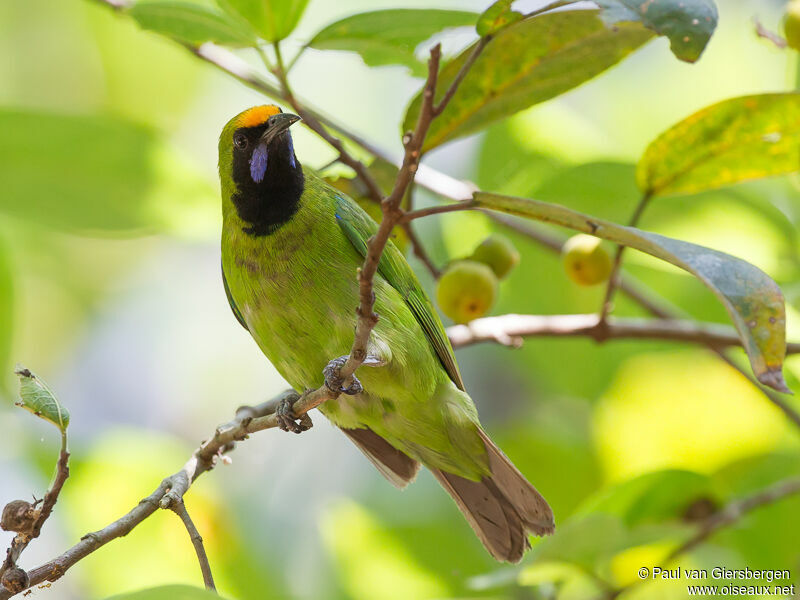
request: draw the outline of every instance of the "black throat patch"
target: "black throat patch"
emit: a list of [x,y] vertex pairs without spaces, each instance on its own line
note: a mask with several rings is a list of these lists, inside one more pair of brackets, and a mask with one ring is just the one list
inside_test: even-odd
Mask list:
[[[291,219],[298,210],[300,199],[304,189],[304,178],[301,166],[295,155],[290,135],[288,131],[271,142],[266,152],[266,169],[260,181],[254,181],[251,166],[252,156],[265,129],[263,125],[258,127],[240,128],[234,134],[234,140],[239,139],[240,144],[233,143],[233,179],[237,190],[231,198],[240,218],[249,225],[242,229],[247,234],[258,237],[272,234]],[[242,148],[242,136],[246,141]]]

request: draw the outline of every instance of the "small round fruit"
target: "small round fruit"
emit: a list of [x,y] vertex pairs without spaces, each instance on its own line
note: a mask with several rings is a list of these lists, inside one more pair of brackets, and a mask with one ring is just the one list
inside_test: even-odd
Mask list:
[[498,279],[503,279],[518,263],[520,259],[519,253],[510,240],[504,236],[497,234],[492,234],[483,241],[473,252],[469,259],[485,264],[490,267]]
[[597,284],[607,280],[612,270],[612,262],[608,253],[602,245],[600,239],[589,235],[581,234],[574,236],[567,240],[562,248],[562,254],[564,267],[569,278],[578,284],[588,286]]
[[498,282],[497,278],[492,270],[484,264],[470,260],[463,260],[452,263],[438,280],[436,292],[437,300],[443,313],[457,323],[465,323],[485,315],[492,307],[496,299]]
[[800,50],[800,0],[793,0],[788,3],[783,23],[784,35],[788,46],[796,50]]

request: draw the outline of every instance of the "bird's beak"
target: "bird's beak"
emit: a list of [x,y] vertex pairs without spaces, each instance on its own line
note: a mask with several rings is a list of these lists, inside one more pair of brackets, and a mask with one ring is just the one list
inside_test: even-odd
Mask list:
[[295,123],[302,119],[298,116],[291,113],[278,113],[269,119],[268,126],[267,128],[261,137],[260,141],[267,145],[277,137],[286,131]]

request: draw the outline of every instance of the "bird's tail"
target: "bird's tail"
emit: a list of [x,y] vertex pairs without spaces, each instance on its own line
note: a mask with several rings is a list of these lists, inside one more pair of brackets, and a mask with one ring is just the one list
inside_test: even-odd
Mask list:
[[529,546],[528,532],[539,536],[548,535],[554,532],[554,518],[548,503],[483,431],[478,429],[488,452],[491,475],[476,482],[438,469],[431,469],[435,477],[453,498],[479,538],[492,556],[498,560],[518,563]]

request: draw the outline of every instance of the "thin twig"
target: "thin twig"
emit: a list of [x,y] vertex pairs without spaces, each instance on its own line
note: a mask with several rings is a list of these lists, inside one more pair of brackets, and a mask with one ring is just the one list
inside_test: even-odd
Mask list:
[[693,549],[704,542],[716,532],[722,528],[737,522],[746,514],[758,508],[771,504],[800,492],[800,477],[794,477],[772,485],[740,500],[731,502],[722,509],[706,519],[696,534],[670,553],[664,563],[668,563],[679,556]]
[[409,223],[413,220],[424,217],[439,214],[467,210],[472,210],[477,207],[477,203],[471,200],[467,200],[451,204],[433,206],[415,210],[406,213],[400,218],[401,222]]
[[401,222],[400,225],[408,238],[415,256],[419,259],[429,272],[434,279],[438,279],[441,273],[432,260],[426,250],[422,242],[417,235],[413,228],[412,224],[407,222]]
[[[296,415],[304,414],[326,399],[325,393],[313,392],[300,396],[293,390],[287,390],[274,398],[257,406],[240,408],[235,419],[218,427],[210,438],[198,447],[187,462],[179,471],[163,480],[153,493],[142,500],[129,512],[100,530],[83,536],[79,542],[59,556],[28,572],[31,587],[47,582],[54,582],[64,575],[68,569],[87,556],[115,539],[126,535],[160,508],[169,509],[182,500],[184,495],[199,476],[215,467],[219,457],[233,449],[236,441],[245,440],[251,433],[278,426],[274,413],[281,401],[297,399],[292,406]],[[0,588],[0,600],[6,600],[16,594]]]
[[[649,289],[637,280],[620,272],[618,285],[619,289],[634,301],[653,315],[663,319],[674,319],[684,316],[682,311]],[[481,209],[491,220],[513,231],[531,239],[540,245],[559,255],[566,238],[539,227],[503,214]]]
[[404,214],[400,206],[408,188],[414,179],[421,155],[421,149],[429,127],[434,117],[433,106],[437,83],[441,56],[441,47],[438,43],[430,52],[428,67],[428,75],[423,93],[423,101],[417,124],[413,133],[407,133],[404,137],[405,155],[391,194],[381,203],[383,216],[377,232],[368,242],[365,259],[358,274],[359,288],[359,305],[356,311],[358,316],[354,340],[349,357],[340,370],[340,376],[346,383],[366,358],[369,337],[378,320],[378,316],[374,311],[375,296],[373,289],[373,279],[386,244],[393,228]]
[[61,447],[54,480],[44,497],[42,501],[42,507],[38,510],[38,514],[28,530],[18,532],[13,539],[11,544],[7,551],[5,560],[0,567],[0,578],[9,569],[15,567],[21,555],[31,541],[39,537],[42,527],[51,515],[63,487],[69,476],[69,457],[67,437],[66,431],[62,430],[61,435]]
[[[680,557],[705,542],[718,531],[724,528],[737,523],[747,514],[759,508],[772,504],[796,494],[800,493],[800,477],[794,477],[776,483],[739,500],[732,501],[724,507],[706,518],[699,526],[696,533],[671,552],[662,562],[665,567]],[[603,597],[607,600],[613,600],[648,581],[636,579],[630,584],[614,589],[603,591]]]
[[183,523],[189,535],[197,556],[200,566],[205,586],[207,590],[216,591],[209,561],[205,549],[202,538],[191,518],[186,508],[184,501],[180,500],[172,504],[171,508],[179,517]]
[[[369,198],[378,203],[382,201],[384,194],[365,164],[351,155],[346,149],[343,142],[328,131],[312,112],[306,110],[302,104],[297,101],[289,84],[287,76],[287,70],[284,64],[279,42],[275,42],[274,47],[276,58],[276,64],[273,70],[281,85],[282,95],[302,119],[305,124],[339,153],[339,161],[353,169],[358,177],[364,184],[367,189]],[[269,70],[270,65],[264,62]]]
[[[617,318],[609,317],[604,325],[596,313],[584,314],[540,315],[508,314],[477,319],[467,324],[451,326],[447,331],[454,349],[482,342],[496,342],[506,345],[518,346],[520,338],[533,337],[589,337],[599,342],[617,339],[655,339],[700,344],[720,348],[741,346],[741,340],[733,327],[712,323],[702,323],[691,320],[671,319]],[[800,353],[800,343],[788,344],[787,353]]]
[[[600,320],[605,321],[612,309],[614,296],[616,290],[619,284],[619,276],[622,262],[622,258],[626,247],[620,244],[617,248],[613,262],[612,270],[609,278],[600,312]],[[628,227],[635,227],[638,223],[652,195],[646,192],[641,198],[634,211],[628,223]]]
[[447,106],[465,77],[474,64],[477,59],[493,37],[490,34],[480,39],[467,59],[461,67],[459,71],[439,102],[432,107],[433,118],[439,116]]

